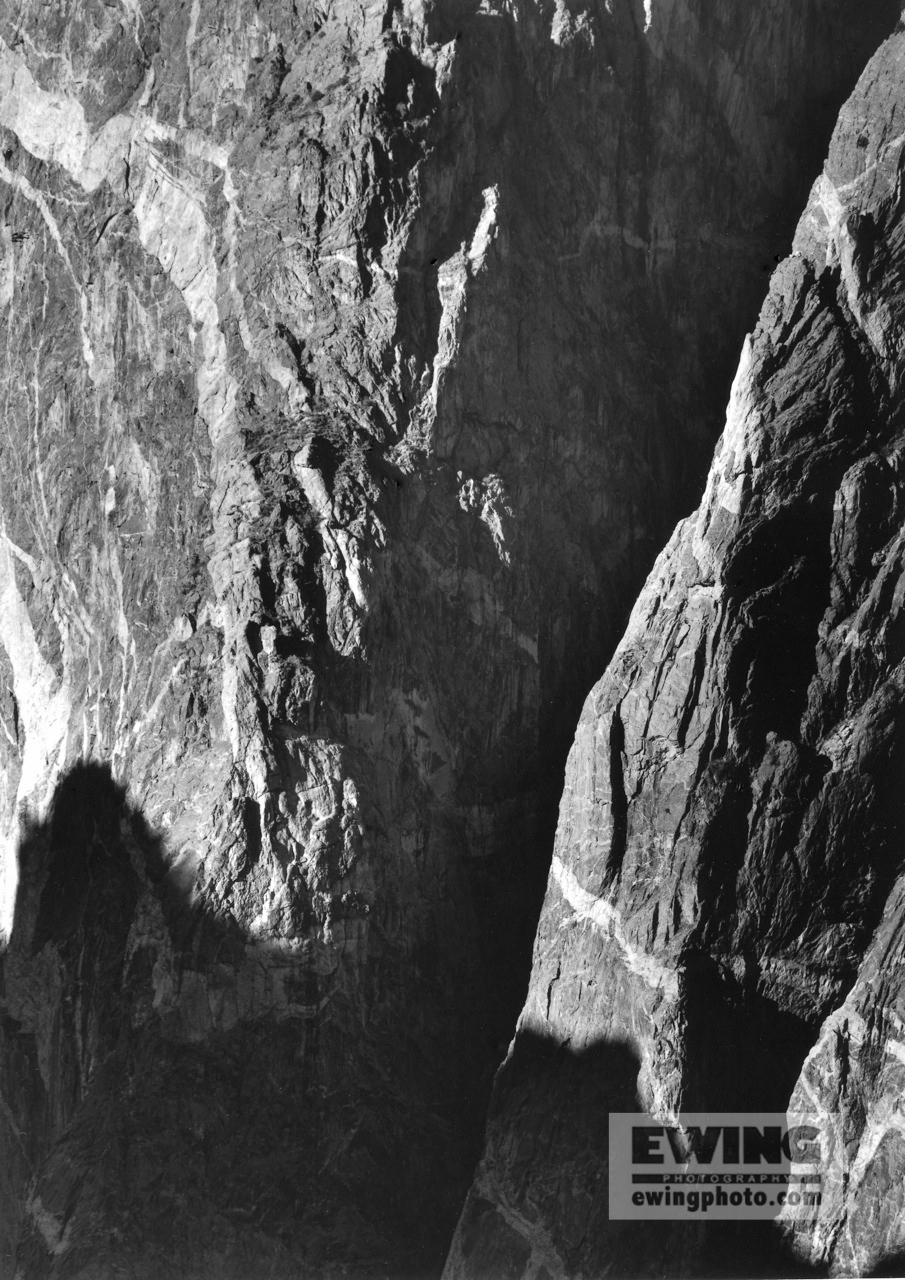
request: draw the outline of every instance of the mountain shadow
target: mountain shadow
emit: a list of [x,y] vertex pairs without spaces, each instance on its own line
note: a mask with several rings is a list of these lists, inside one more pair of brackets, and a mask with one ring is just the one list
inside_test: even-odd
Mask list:
[[[689,1276],[704,1280],[783,1280],[827,1274],[795,1259],[773,1221],[717,1221],[689,1215],[689,1221],[623,1220],[609,1218],[610,1173],[619,1152],[610,1150],[610,1113],[643,1112],[637,1084],[641,1060],[629,1043],[599,1040],[580,1050],[521,1028],[497,1077],[489,1118],[485,1153],[455,1236],[446,1274],[450,1280],[521,1280],[528,1276],[546,1280],[562,1274],[616,1280],[662,1280]],[[548,1259],[538,1272],[538,1254]]]
[[[176,1274],[194,1280],[303,1280],[308,1277],[436,1276],[451,1229],[401,1193],[408,1171],[381,1166],[381,1152],[369,1150],[368,1114],[392,1103],[358,1096],[342,1080],[343,1040],[319,1016],[317,955],[286,956],[278,947],[250,943],[230,917],[220,918],[193,898],[193,886],[179,882],[163,842],[103,764],[81,762],[61,778],[45,821],[22,832],[14,922],[0,973],[0,1277],[160,1280]],[[343,1149],[342,1179],[335,1173],[337,1148]],[[399,1239],[417,1242],[400,1258]]]
[[[357,1092],[342,1072],[348,1039],[321,1016],[317,957],[307,953],[300,963],[245,938],[231,917],[219,918],[176,876],[161,833],[153,830],[105,765],[83,762],[61,778],[46,819],[23,832],[13,928],[0,970],[0,1280],[157,1279],[178,1274],[188,1280],[430,1280],[441,1268],[452,1229],[407,1192],[419,1170],[433,1177],[422,1128],[413,1128],[404,1156],[411,1168],[389,1167],[368,1119],[391,1111],[391,1082]],[[494,1186],[531,1221],[541,1223],[570,1273],[594,1277],[773,1277],[811,1274],[790,1259],[771,1223],[688,1223],[609,1220],[609,1113],[640,1111],[637,1055],[631,1045],[601,1041],[580,1052],[522,1030],[496,1077],[483,1167],[462,1215],[454,1247],[470,1278],[522,1277],[531,1248],[500,1212]],[[400,1253],[399,1239],[423,1242]]]

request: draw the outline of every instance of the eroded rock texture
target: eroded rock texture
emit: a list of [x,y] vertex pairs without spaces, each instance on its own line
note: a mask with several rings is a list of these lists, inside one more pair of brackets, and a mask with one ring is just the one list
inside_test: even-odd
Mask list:
[[[0,583],[4,969],[0,1065],[4,1275],[285,1276],[337,1266],[418,1274],[440,1264],[476,1154],[484,1102],[521,994],[557,775],[582,697],[622,628],[626,609],[716,433],[715,391],[801,199],[801,173],[897,6],[850,0],[769,3],[425,4],[27,0],[0,13],[0,303],[3,321]],[[840,437],[862,433],[875,377],[867,358],[852,389],[828,382]],[[828,366],[853,344],[819,310],[815,283],[800,294],[827,329]],[[673,666],[676,686],[710,672],[705,649]],[[691,699],[684,736],[704,753],[706,715]],[[792,749],[779,734],[760,791]],[[820,771],[802,747],[801,795]],[[627,836],[616,838],[607,875],[616,878]],[[626,708],[605,732],[637,732]],[[642,982],[635,1018],[654,1000]],[[887,483],[880,461],[864,483]],[[651,911],[639,881],[638,920]]]
[[905,34],[896,34],[876,53],[839,118],[826,163],[799,225],[792,254],[775,272],[757,327],[747,340],[702,504],[677,529],[650,576],[609,669],[586,702],[572,750],[527,1002],[496,1088],[483,1158],[445,1275],[532,1277],[707,1272],[727,1274],[726,1238],[738,1275],[756,1271],[770,1242],[728,1230],[705,1237],[607,1222],[607,1112],[645,1107],[665,1120],[684,1110],[800,1110],[830,1124],[846,1157],[844,1172],[824,1198],[819,1226],[788,1238],[799,1262],[848,1277],[892,1266],[905,1245],[903,1088],[905,1077],[902,859],[905,791],[903,577],[905,489],[903,143],[905,131]]

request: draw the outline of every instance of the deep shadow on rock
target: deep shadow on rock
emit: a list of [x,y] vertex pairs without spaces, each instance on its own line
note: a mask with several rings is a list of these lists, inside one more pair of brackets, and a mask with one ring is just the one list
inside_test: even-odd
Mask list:
[[905,1274],[905,1249],[887,1258],[874,1269],[869,1272],[870,1280],[895,1280]]
[[[161,834],[150,829],[105,765],[90,763],[72,767],[57,787],[48,821],[26,830],[19,850],[20,877],[11,942],[0,963],[3,997],[0,1043],[3,1148],[0,1275],[38,1277],[216,1277],[398,1276],[427,1277],[437,1273],[450,1227],[401,1194],[414,1171],[386,1168],[382,1151],[370,1151],[366,1108],[392,1112],[392,1097],[360,1098],[330,1082],[340,1065],[319,1017],[316,970],[256,948],[252,981],[289,988],[283,1006],[259,993],[260,1014],[242,1007],[241,992],[248,970],[248,943],[235,926],[198,909],[168,866]],[[347,1146],[343,1184],[330,1172],[338,1131]],[[390,1242],[401,1237],[423,1242],[407,1259],[394,1253]],[[219,1019],[213,1004],[234,998],[240,992],[237,1016]],[[411,1162],[430,1158],[412,1145]]]
[[[247,961],[247,943],[235,925],[199,909],[168,863],[163,835],[152,830],[105,765],[83,762],[61,778],[46,822],[32,825],[23,834],[14,926],[2,964],[3,1012],[0,1034],[3,1149],[2,1277],[170,1277],[282,1279],[339,1275],[424,1280],[439,1273],[449,1226],[401,1194],[413,1170],[385,1171],[382,1151],[370,1151],[365,1109],[392,1108],[392,1100],[338,1092],[319,1064],[332,1061],[329,1026],[318,1017],[318,977],[313,965],[286,1008],[249,1013],[226,1028],[209,1015],[212,999],[227,1000],[231,982]],[[465,1275],[486,1280],[525,1275],[532,1246],[507,1222],[487,1223],[499,1210],[481,1193],[482,1179],[504,1178],[508,1197],[557,1222],[554,1248],[566,1264],[603,1277],[804,1275],[779,1248],[769,1224],[610,1223],[608,1212],[608,1131],[610,1111],[639,1111],[637,1055],[628,1044],[599,1042],[580,1052],[522,1030],[498,1075],[489,1127],[489,1153],[462,1218],[455,1247]],[[356,1160],[346,1159],[344,1183],[331,1171],[338,1121]],[[400,1258],[394,1240],[418,1237],[412,1221],[421,1214],[421,1252]],[[264,983],[282,979],[263,949],[255,958]],[[199,984],[200,972],[220,976],[219,995]],[[426,1159],[413,1139],[409,1159]],[[519,1120],[501,1128],[499,1115]]]
[[[690,1222],[622,1221],[609,1219],[610,1112],[643,1112],[637,1087],[640,1059],[629,1043],[598,1041],[579,1051],[521,1028],[497,1077],[489,1121],[487,1145],[455,1237],[445,1275],[452,1280],[544,1280],[571,1275],[629,1280],[690,1276],[742,1280],[825,1275],[794,1260],[773,1222]],[[735,1062],[736,1075],[747,1075],[744,1062]]]
[[820,1023],[796,1015],[759,994],[751,982],[747,991],[725,981],[713,959],[702,952],[690,950],[683,963],[688,1072],[683,1107],[689,1111],[714,1111],[785,1112],[804,1060],[816,1037]]

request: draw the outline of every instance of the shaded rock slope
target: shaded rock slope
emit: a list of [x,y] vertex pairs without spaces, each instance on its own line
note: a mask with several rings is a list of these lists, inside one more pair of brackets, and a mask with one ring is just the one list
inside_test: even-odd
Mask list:
[[751,1274],[765,1263],[779,1228],[697,1234],[607,1221],[607,1112],[644,1107],[665,1120],[680,1110],[798,1110],[818,1117],[845,1156],[842,1174],[827,1186],[816,1227],[786,1231],[785,1267],[838,1275],[895,1274],[905,1252],[903,1087],[905,1080],[903,837],[905,833],[905,420],[901,390],[905,376],[905,226],[902,181],[905,128],[905,35],[900,28],[872,59],[838,120],[823,173],[814,185],[790,255],[775,271],[757,326],[747,339],[701,506],[679,524],[646,583],[608,670],[586,701],[571,754],[528,996],[513,1044],[497,1077],[484,1154],[444,1275],[531,1277],[649,1274]]
[[[715,436],[738,344],[789,236],[840,103],[899,10],[891,3],[839,0],[420,3],[283,0],[28,0],[0,9],[0,275],[2,433],[0,571],[0,924],[6,937],[0,1030],[0,1275],[256,1277],[437,1272],[479,1151],[485,1100],[523,995],[565,756],[583,697],[610,654],[654,554],[696,489]],[[736,538],[732,573],[763,581],[734,627],[765,630],[797,689],[821,605],[809,566],[826,560],[825,493],[852,439],[881,432],[882,317],[868,306],[873,259],[856,236],[851,251],[866,339],[820,308],[833,280],[801,285],[788,325],[818,325],[826,370],[854,361],[852,385],[828,377],[823,393],[833,434],[813,452],[793,404],[787,430],[800,444],[801,492],[817,493],[807,535],[782,525],[783,489],[767,498],[756,547]],[[703,834],[713,808],[733,833],[748,812],[746,768],[767,728],[776,735],[757,775],[765,824],[820,786],[822,752],[795,745],[796,697],[767,725],[762,694],[773,658],[752,670],[710,659],[705,600],[720,608],[715,585],[688,623],[703,645],[657,667],[671,689],[693,685],[682,730],[684,779],[720,744],[692,823]],[[579,867],[560,841],[556,864],[589,894],[634,880],[637,814],[663,826],[659,791],[634,802],[637,720],[626,705],[605,731],[633,752],[612,776],[617,833],[604,870]],[[833,952],[840,976],[856,962],[893,857],[867,884],[843,853],[838,890],[864,909]],[[625,928],[667,930],[660,965],[693,945],[668,887],[656,926],[641,860]],[[719,940],[736,881],[708,857],[701,895]],[[620,1010],[643,1023],[654,996],[616,966]],[[837,588],[847,602],[886,531],[852,534],[856,569]],[[772,618],[805,593],[794,655],[785,660]],[[894,483],[895,463],[880,451],[845,491]],[[651,1090],[678,1097],[682,1070],[646,1064]],[[705,680],[732,683],[722,720],[710,727]],[[738,983],[782,982],[753,954]],[[726,955],[763,946],[753,916]],[[837,1001],[842,981],[813,972],[825,1007]]]

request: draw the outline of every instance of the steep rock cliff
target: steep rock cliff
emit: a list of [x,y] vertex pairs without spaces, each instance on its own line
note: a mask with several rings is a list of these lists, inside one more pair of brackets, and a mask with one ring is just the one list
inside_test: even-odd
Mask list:
[[520,998],[558,769],[583,695],[617,638],[627,607],[717,431],[714,393],[799,201],[802,169],[896,6],[848,2],[517,4],[329,3],[23,3],[0,18],[0,174],[3,332],[0,584],[4,960],[2,1042],[3,1268],[32,1276],[89,1274],[288,1275],[304,1265],[420,1271],[440,1260],[469,1174],[488,1086]]
[[902,410],[905,241],[902,195],[905,35],[897,32],[872,59],[839,118],[826,163],[798,227],[793,252],[775,272],[756,328],[745,346],[701,506],[678,526],[650,576],[611,664],[585,704],[568,765],[552,867],[536,942],[530,990],[509,1055],[497,1078],[484,1154],[445,1273],[449,1277],[506,1274],[515,1277],[757,1272],[779,1238],[779,1228],[696,1230],[608,1221],[607,1112],[644,1107],[664,1120],[686,1111],[801,1111],[828,1126],[844,1159],[823,1200],[817,1226],[787,1225],[787,1261],[851,1277],[894,1266],[905,1245],[903,1202],[903,779],[905,423]]

